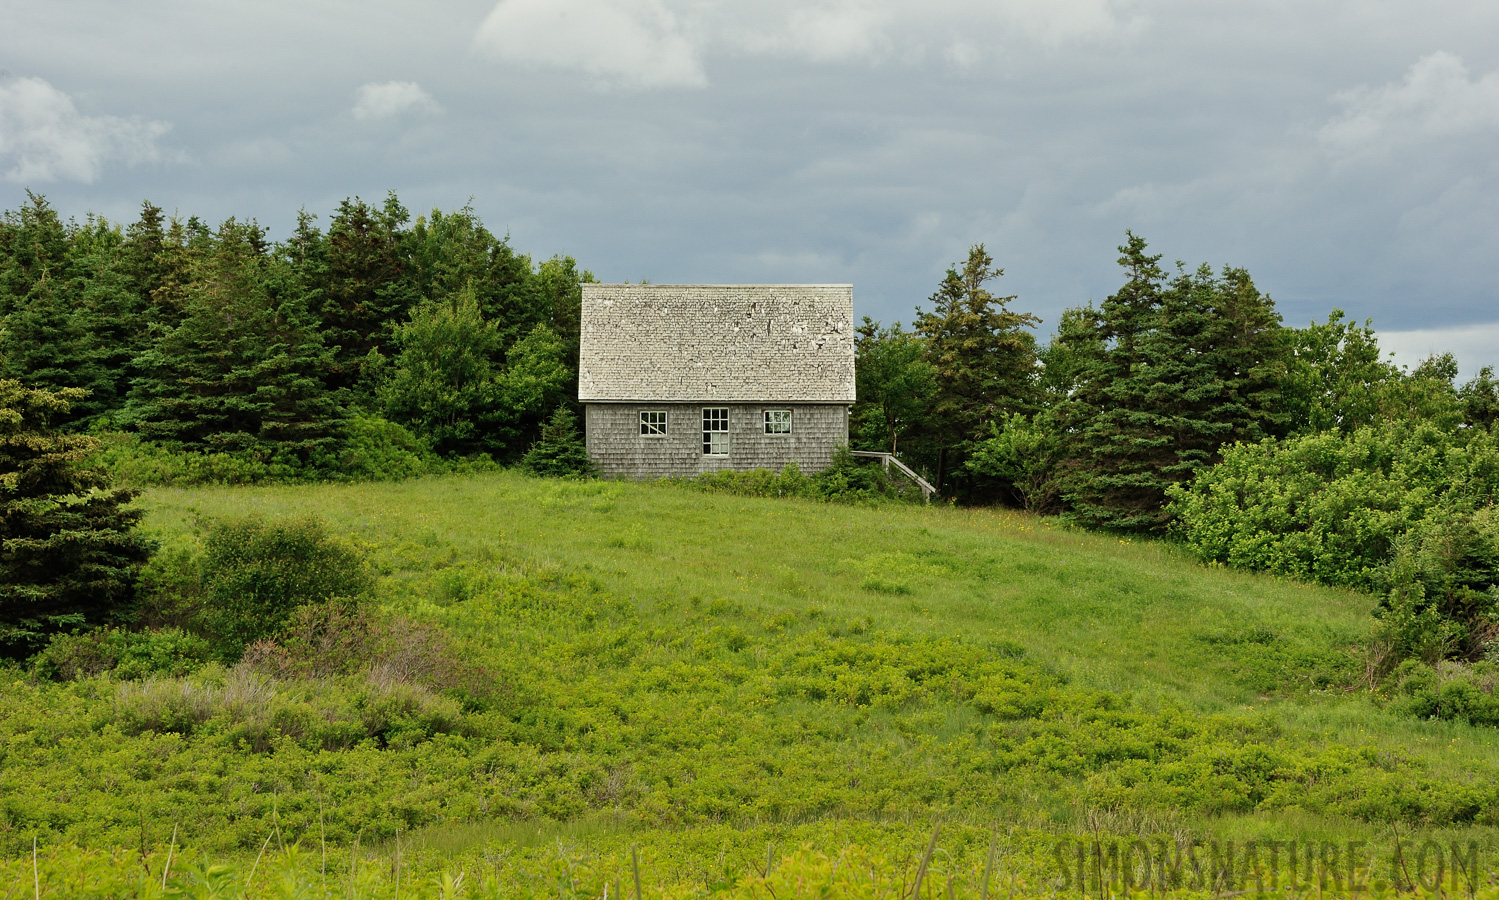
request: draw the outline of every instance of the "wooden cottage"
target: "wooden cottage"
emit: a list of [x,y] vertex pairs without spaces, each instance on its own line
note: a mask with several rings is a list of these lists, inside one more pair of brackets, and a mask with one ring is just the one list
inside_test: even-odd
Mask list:
[[808,474],[828,467],[834,447],[848,442],[848,408],[856,399],[851,285],[631,285],[583,284],[578,398],[585,405],[587,452],[606,477],[647,478],[694,475],[719,470],[779,469],[793,462]]

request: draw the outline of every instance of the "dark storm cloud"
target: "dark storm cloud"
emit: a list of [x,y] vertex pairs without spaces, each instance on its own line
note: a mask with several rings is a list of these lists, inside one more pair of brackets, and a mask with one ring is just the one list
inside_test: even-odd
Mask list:
[[29,185],[70,213],[130,218],[141,198],[210,219],[253,216],[283,235],[301,205],[325,214],[344,196],[396,190],[413,210],[466,203],[527,252],[570,252],[604,278],[667,281],[853,281],[861,314],[904,319],[971,242],[985,241],[1008,271],[1003,287],[1052,324],[1062,307],[1103,298],[1117,283],[1113,248],[1132,227],[1170,260],[1246,266],[1296,325],[1338,306],[1387,330],[1405,355],[1452,347],[1469,368],[1499,356],[1477,325],[1499,320],[1499,46],[1499,7],[1487,2],[1390,3],[1276,2],[1225,4],[1043,0],[730,4],[681,0],[509,0],[417,8],[401,3],[50,3],[10,0],[0,43],[0,202],[14,208]]

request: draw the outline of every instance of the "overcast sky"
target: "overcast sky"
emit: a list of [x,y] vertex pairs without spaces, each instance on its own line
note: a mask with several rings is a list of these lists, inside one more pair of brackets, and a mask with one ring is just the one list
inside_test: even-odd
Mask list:
[[46,194],[64,214],[133,220],[142,199],[213,221],[252,216],[284,238],[301,206],[326,219],[341,198],[396,192],[413,212],[471,204],[489,226],[535,257],[569,253],[607,282],[853,282],[857,314],[904,321],[971,244],[983,241],[1007,272],[999,287],[1051,328],[1062,308],[1102,299],[1119,285],[1116,247],[1132,228],[1169,261],[1246,267],[1292,325],[1323,318],[1333,306],[1374,322],[1404,362],[1450,348],[1468,372],[1499,360],[1499,4],[1491,0],[1267,0],[1263,2],[1064,0],[803,0],[455,0],[451,2],[0,0],[0,207],[19,207],[27,189]]

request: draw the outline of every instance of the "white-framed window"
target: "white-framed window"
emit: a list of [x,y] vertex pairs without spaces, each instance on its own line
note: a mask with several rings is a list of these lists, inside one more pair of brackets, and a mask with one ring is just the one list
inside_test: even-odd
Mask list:
[[725,408],[703,408],[702,413],[703,443],[703,454],[715,456],[729,455],[729,410]]
[[766,409],[764,413],[765,434],[790,434],[792,429],[792,411],[788,409]]
[[663,436],[667,434],[667,412],[663,410],[646,410],[640,412],[640,435],[645,436]]

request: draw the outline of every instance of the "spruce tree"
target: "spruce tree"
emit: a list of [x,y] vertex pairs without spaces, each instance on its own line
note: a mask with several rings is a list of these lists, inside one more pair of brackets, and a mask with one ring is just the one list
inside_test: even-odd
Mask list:
[[229,220],[220,228],[212,247],[195,261],[191,281],[183,288],[183,318],[178,326],[163,329],[149,351],[136,361],[144,373],[132,398],[132,416],[141,435],[191,451],[249,451],[260,457],[305,467],[330,451],[338,436],[344,412],[338,394],[328,391],[321,378],[331,359],[300,296],[272,291],[293,281],[264,252],[264,240],[257,226]]
[[4,376],[44,390],[81,389],[77,396],[70,394],[68,409],[54,412],[50,424],[64,426],[85,422],[114,406],[115,387],[111,372],[101,363],[104,356],[90,330],[90,312],[65,285],[58,286],[49,276],[38,280],[5,318],[0,334],[0,363]]
[[1217,460],[1222,444],[1282,434],[1288,424],[1279,402],[1290,359],[1290,344],[1271,300],[1259,292],[1244,270],[1227,268],[1217,277],[1205,266],[1193,272],[1180,271],[1168,284],[1158,255],[1146,254],[1146,241],[1129,232],[1119,261],[1126,273],[1126,283],[1095,310],[1068,313],[1056,342],[1056,358],[1070,367],[1068,391],[1057,412],[1068,456],[1060,473],[1064,499],[1073,516],[1086,525],[1120,530],[1161,531],[1169,522],[1163,509],[1166,488]]
[[597,474],[597,469],[588,455],[585,443],[578,430],[576,417],[569,407],[560,406],[542,428],[539,439],[530,447],[521,460],[521,468],[534,475],[546,477],[590,477]]
[[295,236],[283,249],[298,274],[327,346],[335,348],[329,378],[331,386],[354,388],[366,379],[366,368],[371,351],[393,355],[395,334],[419,299],[406,226],[410,216],[392,192],[380,209],[357,198],[342,200],[325,237],[312,226],[309,216],[300,217]]
[[931,419],[939,444],[938,486],[941,490],[950,473],[959,473],[964,454],[986,431],[988,425],[1009,413],[1033,411],[1037,402],[1037,355],[1034,336],[1027,330],[1041,321],[1031,314],[1012,312],[1008,306],[1016,297],[994,295],[984,285],[1003,274],[981,243],[972,247],[962,268],[949,268],[937,292],[930,298],[933,310],[919,310],[913,330],[925,339],[927,358],[934,372],[935,390]]
[[133,531],[142,513],[127,507],[133,492],[111,490],[106,472],[83,462],[98,446],[92,436],[60,434],[53,425],[83,393],[72,388],[53,392],[24,387],[15,380],[0,380],[0,653],[20,657],[35,651],[52,633],[102,623],[117,615],[133,599],[136,577],[151,551],[150,543]]

